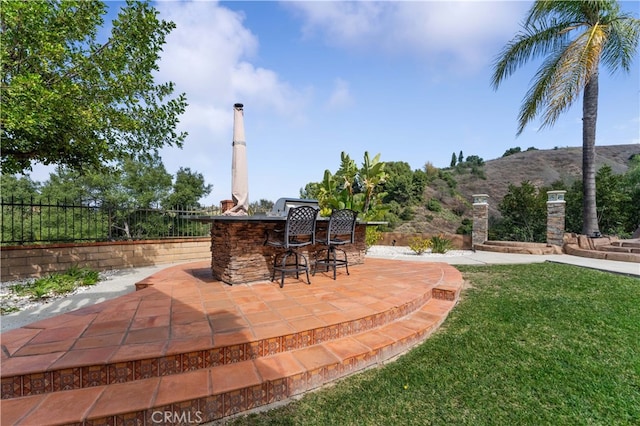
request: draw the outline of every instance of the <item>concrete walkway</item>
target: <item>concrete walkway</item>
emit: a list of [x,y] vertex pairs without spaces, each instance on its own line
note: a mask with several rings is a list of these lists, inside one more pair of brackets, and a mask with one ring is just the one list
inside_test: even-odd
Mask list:
[[152,266],[119,270],[108,274],[107,279],[101,281],[93,286],[84,288],[81,292],[17,312],[1,316],[0,320],[1,332],[21,327],[51,317],[69,312],[127,294],[135,291],[135,284],[145,278],[173,265],[171,264],[164,264]]
[[483,251],[472,251],[454,250],[444,254],[430,254],[416,255],[407,247],[373,246],[366,257],[377,258],[385,258],[412,261],[445,262],[452,265],[481,265],[504,264],[523,264],[549,262],[562,263],[626,275],[640,277],[640,264],[636,263],[587,258],[583,257],[562,254],[558,255],[543,255],[521,254],[503,253]]
[[[424,262],[443,262],[453,265],[527,264],[532,263],[553,262],[573,265],[631,276],[640,277],[640,264],[587,258],[568,255],[538,255],[501,253],[480,251],[474,252],[470,251],[454,250],[445,254],[430,254],[416,255],[407,247],[373,246],[366,257]],[[40,320],[88,306],[135,291],[135,283],[161,270],[173,266],[173,263],[154,266],[121,270],[109,276],[107,280],[102,281],[80,293],[35,307],[0,317],[1,332],[21,327]]]

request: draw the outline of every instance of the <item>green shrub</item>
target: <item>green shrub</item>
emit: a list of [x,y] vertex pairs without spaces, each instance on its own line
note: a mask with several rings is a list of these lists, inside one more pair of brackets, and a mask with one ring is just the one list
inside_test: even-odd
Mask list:
[[427,251],[431,247],[431,242],[429,239],[416,236],[411,238],[409,242],[409,247],[415,254],[420,255]]
[[433,253],[437,253],[444,254],[452,248],[452,241],[442,236],[433,236],[430,240],[430,245]]
[[440,202],[438,200],[431,198],[428,202],[426,206],[426,208],[430,211],[435,212],[439,212],[442,210],[442,206]]
[[405,207],[400,214],[399,218],[404,221],[410,221],[415,217],[415,213],[411,207]]
[[31,298],[36,300],[40,300],[45,298],[48,297],[49,292],[49,288],[45,285],[46,286],[39,286],[33,287],[30,293],[31,293]]
[[470,235],[472,234],[473,224],[472,220],[468,218],[464,218],[461,223],[461,225],[457,228],[456,233],[459,234],[466,235]]
[[382,233],[376,227],[369,226],[366,227],[365,242],[365,247],[366,245],[365,252],[367,252],[370,247],[378,243],[382,238]]
[[36,300],[40,300],[53,295],[62,295],[73,292],[77,287],[95,285],[99,280],[99,272],[86,268],[72,267],[63,273],[51,274],[45,277],[39,278],[27,284],[19,284],[11,286],[11,291],[20,296],[28,296]]
[[18,312],[19,310],[19,308],[15,306],[0,306],[0,315],[6,315],[14,312]]

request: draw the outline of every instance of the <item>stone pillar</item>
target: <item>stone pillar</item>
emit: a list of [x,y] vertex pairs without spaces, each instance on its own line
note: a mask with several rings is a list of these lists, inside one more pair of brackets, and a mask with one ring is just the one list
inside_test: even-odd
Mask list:
[[482,244],[487,241],[488,237],[488,194],[473,194],[473,217],[472,240],[472,249],[475,250],[476,245]]
[[547,203],[547,244],[556,245],[562,247],[563,245],[563,238],[565,230],[565,215],[566,203],[564,198],[566,191],[563,190],[547,191],[548,200]]

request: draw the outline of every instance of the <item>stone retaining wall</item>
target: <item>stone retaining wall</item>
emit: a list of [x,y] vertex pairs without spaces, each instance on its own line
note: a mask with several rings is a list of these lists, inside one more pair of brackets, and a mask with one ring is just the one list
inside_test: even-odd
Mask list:
[[0,254],[0,280],[6,281],[32,277],[38,277],[51,273],[65,271],[74,266],[85,267],[100,271],[105,270],[148,266],[169,263],[204,260],[210,259],[211,255],[210,247],[211,243],[209,237],[158,240],[107,242],[72,244],[57,244],[34,246],[12,246],[2,247]]

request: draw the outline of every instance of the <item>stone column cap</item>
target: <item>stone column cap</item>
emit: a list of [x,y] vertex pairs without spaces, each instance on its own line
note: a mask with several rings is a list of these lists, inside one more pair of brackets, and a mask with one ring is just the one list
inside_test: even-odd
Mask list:
[[547,203],[565,203],[564,195],[568,191],[564,190],[550,190],[552,191],[547,191],[547,194],[548,198]]
[[489,196],[488,194],[474,194],[472,195],[473,199],[473,204],[488,204],[488,200]]

